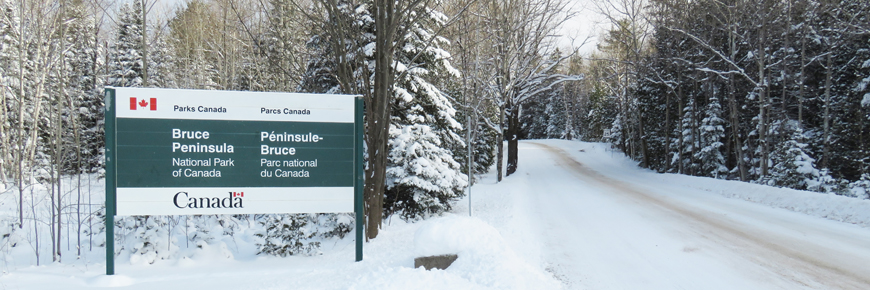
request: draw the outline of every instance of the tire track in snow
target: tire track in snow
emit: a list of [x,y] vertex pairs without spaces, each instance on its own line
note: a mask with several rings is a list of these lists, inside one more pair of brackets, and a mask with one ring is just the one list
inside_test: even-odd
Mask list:
[[802,241],[768,232],[747,224],[737,222],[719,215],[690,208],[677,202],[647,193],[629,184],[603,175],[575,160],[564,150],[543,144],[530,142],[545,149],[556,156],[558,164],[568,169],[583,180],[620,195],[650,206],[656,209],[685,217],[680,220],[687,224],[697,233],[709,241],[733,250],[734,254],[763,267],[784,278],[806,287],[818,289],[870,289],[870,274],[867,267],[844,267],[839,259],[842,255],[832,252],[828,248],[806,241]]

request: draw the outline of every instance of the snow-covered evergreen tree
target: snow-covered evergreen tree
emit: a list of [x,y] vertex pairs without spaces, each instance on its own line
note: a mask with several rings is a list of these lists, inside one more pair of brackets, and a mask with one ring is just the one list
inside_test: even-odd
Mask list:
[[144,46],[142,42],[142,35],[145,24],[142,18],[142,10],[141,1],[133,1],[132,7],[129,3],[123,4],[118,13],[117,22],[118,26],[116,31],[114,42],[110,47],[110,61],[109,68],[110,72],[108,85],[122,87],[138,87],[142,85],[143,79],[143,58],[142,58]]
[[461,173],[460,164],[455,161],[450,151],[444,148],[440,138],[428,125],[416,124],[404,126],[393,124],[390,131],[390,149],[388,175],[386,183],[388,188],[387,196],[389,205],[386,212],[390,214],[400,214],[403,218],[412,219],[423,217],[429,214],[435,214],[450,209],[450,201],[462,196],[462,191],[467,185],[467,176]]
[[[396,67],[390,134],[385,206],[387,215],[401,212],[403,217],[414,218],[424,213],[436,213],[449,208],[449,202],[461,195],[467,179],[452,153],[466,146],[459,134],[463,126],[457,121],[453,101],[438,84],[453,81],[460,75],[449,63],[450,54],[442,48],[450,43],[443,36],[436,36],[435,30],[446,23],[448,17],[428,7],[418,7],[417,15],[426,16],[403,29],[407,32],[394,56]],[[370,82],[370,76],[365,75],[374,64],[374,19],[369,1],[354,6],[346,0],[338,4],[339,13],[330,17],[349,23],[358,34],[349,36],[344,49],[348,52],[340,57],[347,62],[345,69],[352,69],[354,75],[365,76],[356,80],[360,82]],[[348,90],[370,87],[364,84],[344,84],[351,87],[342,87],[337,76],[338,64],[335,60],[334,41],[325,34],[314,36],[307,44],[315,51],[315,55],[309,63],[301,87],[304,91],[334,93],[354,93]]]
[[785,124],[783,129],[792,134],[775,147],[771,154],[772,165],[770,169],[770,175],[767,184],[798,189],[806,189],[809,187],[818,188],[816,184],[822,174],[815,166],[815,159],[809,156],[805,151],[807,146],[803,132],[793,120]]
[[400,213],[406,218],[415,218],[425,214],[439,213],[450,208],[450,202],[463,195],[463,190],[467,185],[467,178],[452,153],[453,149],[464,148],[463,138],[457,134],[462,130],[462,125],[455,119],[456,113],[453,102],[437,84],[435,80],[454,80],[460,76],[449,62],[450,54],[441,47],[450,44],[448,40],[435,34],[436,29],[446,24],[447,17],[440,12],[427,7],[420,7],[417,13],[427,17],[414,22],[403,39],[404,43],[395,55],[397,77],[393,89],[395,93],[393,97],[388,160],[385,205],[387,214]]
[[[371,72],[366,72],[369,68],[374,67],[373,53],[375,37],[374,28],[374,20],[369,11],[370,7],[370,1],[363,1],[359,4],[351,3],[354,1],[340,0],[337,5],[338,13],[328,15],[325,21],[317,22],[313,30],[325,31],[328,29],[318,25],[331,25],[336,22],[346,23],[349,30],[359,32],[348,35],[336,36],[325,33],[313,35],[306,44],[312,55],[308,62],[300,84],[300,90],[305,92],[339,94],[360,94],[359,89],[368,87],[364,82],[370,82]],[[345,84],[350,87],[342,87],[338,78],[339,70],[344,68],[349,69],[355,78],[356,83]],[[345,44],[343,54],[333,46],[339,43]],[[339,65],[337,59],[341,59],[343,63]],[[342,37],[342,39],[331,39],[334,37]]]
[[173,61],[174,57],[173,53],[173,49],[167,33],[157,33],[152,42],[153,44],[149,51],[148,65],[149,69],[149,86],[161,88],[177,88],[178,86]]
[[695,159],[700,163],[701,170],[700,174],[706,176],[721,178],[727,177],[728,168],[725,165],[725,161],[721,151],[724,145],[722,141],[725,137],[724,121],[721,117],[722,112],[718,97],[712,96],[709,100],[707,108],[704,112],[705,116],[700,125],[700,148],[695,155]]
[[549,99],[542,96],[538,96],[527,101],[522,107],[522,115],[520,116],[521,128],[521,136],[526,139],[544,139],[548,137],[547,132],[549,120],[551,116],[546,113],[546,109],[552,109],[549,103]]
[[547,94],[548,100],[546,108],[544,112],[545,115],[549,116],[546,127],[546,138],[559,139],[563,139],[570,134],[569,133],[570,128],[567,128],[566,109],[566,105],[564,100],[565,96],[564,86],[559,85],[558,87]]
[[623,127],[621,114],[617,114],[613,120],[609,129],[610,133],[609,137],[604,140],[612,144],[621,144],[625,141],[623,134]]
[[66,60],[64,69],[65,87],[63,88],[69,96],[69,102],[73,109],[68,111],[66,119],[75,126],[66,126],[65,129],[71,131],[63,135],[73,138],[67,158],[74,169],[89,172],[99,170],[102,166],[102,159],[101,154],[104,144],[103,138],[102,113],[103,91],[104,79],[99,76],[103,65],[100,53],[99,41],[96,34],[96,22],[92,15],[87,13],[87,8],[84,3],[74,3],[68,6],[67,11],[69,21],[66,30],[68,49],[65,55]]
[[680,135],[682,148],[679,148],[680,156],[679,161],[682,167],[682,173],[694,173],[698,165],[697,163],[693,162],[694,155],[693,155],[697,147],[698,137],[695,133],[696,124],[695,123],[695,102],[694,98],[689,98],[688,102],[683,109],[683,115],[681,120],[682,128]]

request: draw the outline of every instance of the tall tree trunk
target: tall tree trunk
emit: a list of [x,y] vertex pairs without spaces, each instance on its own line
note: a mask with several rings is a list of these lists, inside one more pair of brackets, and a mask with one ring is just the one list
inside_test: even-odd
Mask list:
[[757,60],[759,80],[758,94],[759,102],[758,125],[758,140],[761,151],[760,162],[760,174],[759,178],[765,178],[768,174],[768,168],[769,156],[768,152],[767,121],[766,115],[767,105],[767,78],[765,72],[766,42],[764,26],[762,24],[761,32],[759,37],[758,60]]
[[[25,153],[24,144],[25,146],[24,138],[25,134],[24,105],[30,103],[25,101],[25,85],[26,79],[24,73],[25,62],[24,61],[25,50],[24,27],[24,21],[19,21],[18,42],[18,64],[19,68],[18,79],[18,84],[19,90],[18,95],[19,99],[18,106],[18,137],[17,142],[18,152],[17,165],[18,163],[17,183],[19,194],[19,229],[23,228],[23,199],[24,159]],[[21,3],[19,16],[24,18],[24,9],[25,3]]]
[[496,164],[497,170],[497,182],[501,182],[503,178],[504,156],[504,152],[505,130],[504,126],[505,120],[505,105],[501,104],[499,111],[499,128],[496,138],[497,144],[497,160]]
[[801,57],[800,76],[800,80],[798,98],[798,125],[802,130],[803,126],[803,106],[805,89],[806,77],[805,71],[806,61],[806,31],[808,25],[803,25],[801,39]]
[[365,182],[366,215],[367,219],[366,236],[367,240],[377,237],[383,216],[383,201],[385,186],[390,119],[390,110],[391,88],[393,83],[392,58],[394,33],[396,28],[394,23],[395,11],[395,1],[383,0],[375,0],[375,19],[376,33],[375,56],[374,93],[367,107],[367,115],[369,166],[367,170]]
[[6,108],[8,86],[0,86],[0,148],[0,172],[0,184],[5,188],[7,181],[7,170],[12,168],[7,168],[12,162],[8,158],[10,149],[13,145],[11,136],[7,136],[6,125],[10,124],[7,120],[8,118]]
[[823,156],[819,166],[822,168],[827,168],[830,164],[830,155],[831,123],[831,115],[830,111],[831,101],[832,71],[833,70],[831,53],[829,52],[826,58],[824,100],[824,104],[823,145]]
[[683,104],[682,83],[682,79],[678,77],[679,80],[678,85],[678,89],[679,93],[678,98],[678,116],[677,127],[678,131],[677,150],[676,150],[678,166],[678,173],[685,174],[684,162],[683,158],[684,144],[684,139],[683,114],[684,108]]
[[730,78],[729,83],[729,88],[730,92],[728,96],[730,121],[732,129],[732,135],[735,153],[737,157],[737,165],[741,181],[748,181],[748,174],[745,162],[745,156],[742,143],[740,136],[740,130],[739,113],[735,95],[734,80]]
[[518,136],[520,124],[519,119],[519,115],[522,107],[512,102],[510,102],[507,109],[508,115],[507,142],[508,140],[508,153],[506,175],[506,177],[516,172],[518,164]]
[[[674,90],[670,89],[666,94],[665,119],[665,128],[664,132],[665,140],[665,152],[671,152],[671,128],[670,113],[671,99],[670,97]],[[671,168],[671,162],[670,158],[666,153],[665,160],[665,167],[664,172],[669,172]]]
[[[739,114],[736,96],[736,90],[734,76],[730,76],[729,79],[729,92],[728,96],[730,121],[732,130],[732,136],[734,144],[734,148],[737,158],[737,166],[741,181],[748,181],[748,175],[742,141],[740,137],[740,129]],[[733,19],[734,17],[733,12],[729,7],[729,19],[731,19],[729,26],[729,45],[730,59],[733,60],[736,58],[737,50],[737,41],[736,28]]]

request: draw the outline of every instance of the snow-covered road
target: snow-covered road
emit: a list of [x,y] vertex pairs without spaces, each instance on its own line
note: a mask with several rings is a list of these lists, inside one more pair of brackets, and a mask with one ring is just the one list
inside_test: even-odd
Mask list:
[[554,142],[520,142],[520,168],[512,183],[524,188],[513,188],[518,212],[539,223],[530,227],[529,234],[536,236],[542,246],[539,254],[549,270],[570,289],[870,289],[870,232],[867,228],[819,218],[710,193],[721,183],[723,190],[729,190],[728,182],[717,180],[682,182],[686,178],[658,174],[621,165],[593,144],[586,146]]

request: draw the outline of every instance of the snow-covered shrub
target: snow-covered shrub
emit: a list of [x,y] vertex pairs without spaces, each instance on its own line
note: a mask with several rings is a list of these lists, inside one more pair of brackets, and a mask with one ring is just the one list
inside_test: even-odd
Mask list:
[[8,219],[8,217],[3,217],[5,218],[0,219],[0,253],[6,254],[21,241],[21,237],[18,236],[16,229],[18,225],[15,221]]
[[218,241],[224,236],[232,236],[238,228],[238,223],[233,216],[227,215],[198,215],[189,217],[186,221],[186,225],[190,230],[187,231],[187,237],[189,241],[193,243],[196,247],[201,248],[206,244],[213,244]]
[[854,197],[862,199],[870,199],[870,174],[864,173],[858,181],[853,182],[849,184],[849,194]]
[[349,233],[354,230],[355,223],[355,219],[352,213],[334,213],[330,214],[317,214],[318,222],[318,229],[319,236],[326,238],[330,238],[334,237],[343,238]]
[[816,178],[811,180],[807,180],[807,190],[826,193],[837,193],[842,191],[843,184],[831,176],[829,170],[825,168],[819,171],[819,176]]
[[[88,237],[91,241],[93,246],[100,247],[105,247],[106,237],[105,233],[106,229],[105,225],[106,209],[104,204],[99,209],[92,214],[87,217],[88,227],[83,227],[83,236]],[[120,223],[116,220],[116,233],[122,232],[118,226]]]
[[119,246],[116,249],[116,255],[129,254],[130,262],[135,264],[142,263],[152,264],[158,260],[162,260],[171,259],[175,257],[178,251],[177,242],[169,233],[167,225],[167,218],[163,216],[134,216],[120,219],[116,222],[116,227],[120,227],[121,232],[116,234],[116,240]]
[[319,252],[320,242],[315,240],[317,235],[316,225],[312,222],[316,218],[312,218],[313,214],[275,214],[271,215],[266,215],[259,221],[264,228],[262,232],[255,234],[258,237],[263,239],[256,244],[258,248],[258,254],[266,254],[284,257],[292,255],[303,254],[315,254]]
[[459,163],[454,160],[450,150],[441,147],[441,141],[429,126],[418,124],[407,126],[391,125],[390,132],[388,166],[387,170],[385,211],[387,215],[398,213],[405,219],[414,219],[423,217],[428,214],[436,214],[450,209],[450,201],[462,196],[463,190],[467,185],[467,176],[461,173]]

